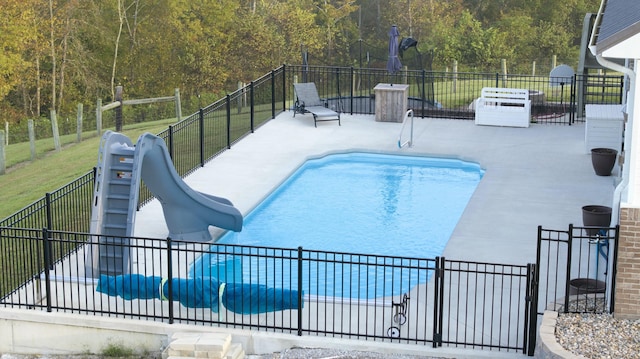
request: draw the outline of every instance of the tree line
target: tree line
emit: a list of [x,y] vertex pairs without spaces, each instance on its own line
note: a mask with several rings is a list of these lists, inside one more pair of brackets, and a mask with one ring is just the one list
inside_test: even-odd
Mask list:
[[180,87],[184,112],[189,113],[235,89],[238,82],[248,82],[283,64],[300,64],[305,52],[311,65],[328,65],[385,67],[390,25],[397,25],[402,37],[414,38],[418,43],[408,56],[422,55],[404,62],[410,69],[429,68],[442,71],[454,61],[458,62],[462,71],[495,71],[503,58],[511,65],[510,72],[526,73],[532,61],[546,62],[555,55],[559,62],[577,66],[582,23],[585,13],[597,11],[600,0],[241,0],[0,0],[0,44],[0,121],[13,123],[30,118],[48,117],[52,110],[62,117],[74,116],[78,103],[93,104],[99,97],[105,104],[114,100],[116,86],[123,85],[129,98],[153,97],[171,93]]

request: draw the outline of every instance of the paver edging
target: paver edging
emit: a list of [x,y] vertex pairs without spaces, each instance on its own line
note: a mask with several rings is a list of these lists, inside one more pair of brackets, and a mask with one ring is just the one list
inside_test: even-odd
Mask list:
[[576,355],[563,348],[558,342],[555,335],[555,328],[559,312],[546,310],[543,315],[542,321],[540,325],[536,351],[535,352],[535,358],[544,359],[585,359],[585,357],[581,355]]

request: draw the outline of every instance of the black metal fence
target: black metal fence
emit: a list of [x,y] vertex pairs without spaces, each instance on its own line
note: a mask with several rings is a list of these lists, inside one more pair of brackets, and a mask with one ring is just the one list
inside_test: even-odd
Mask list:
[[528,89],[532,103],[532,122],[548,124],[570,124],[576,121],[583,121],[584,104],[622,104],[624,89],[624,76],[604,75],[577,75],[567,78],[513,74],[433,72],[410,70],[401,71],[392,75],[383,69],[368,69],[341,67],[287,66],[285,74],[287,84],[298,82],[315,82],[321,97],[328,100],[329,106],[335,110],[355,114],[375,114],[375,97],[374,88],[378,83],[408,84],[408,107],[412,109],[416,116],[437,118],[460,119],[473,119],[475,114],[474,102],[480,95],[483,87],[499,87]]
[[[295,249],[181,242],[175,244],[169,239],[132,238],[110,242],[130,243],[129,275],[91,277],[85,270],[84,260],[100,240],[96,234],[0,227],[2,248],[11,240],[28,256],[10,266],[34,275],[0,300],[0,305],[7,307],[38,309],[49,311],[183,323],[286,332],[292,334],[364,339],[387,342],[514,351],[533,354],[534,341],[528,329],[531,315],[535,316],[530,294],[535,291],[535,265],[523,266],[448,260],[443,257],[429,259]],[[14,257],[3,254],[5,259],[15,262]]]
[[545,310],[550,310],[567,313],[612,313],[614,309],[614,299],[616,278],[617,256],[617,247],[619,231],[619,227],[611,228],[575,227],[571,224],[567,230],[551,230],[538,228],[538,240],[537,261],[539,290],[538,305],[538,314],[543,314]]

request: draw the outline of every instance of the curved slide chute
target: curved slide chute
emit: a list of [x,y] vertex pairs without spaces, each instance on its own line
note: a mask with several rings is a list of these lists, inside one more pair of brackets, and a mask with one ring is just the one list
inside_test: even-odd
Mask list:
[[[164,141],[159,137],[146,132],[139,137],[135,150],[133,174],[139,173],[146,186],[161,203],[169,231],[169,236],[174,240],[181,240],[207,242],[212,240],[208,229],[210,225],[238,232],[242,229],[243,219],[242,214],[226,199],[202,193],[194,190],[185,183],[176,171]],[[132,205],[137,205],[137,199]]]
[[134,147],[128,137],[116,132],[107,131],[101,139],[92,207],[91,233],[103,235],[92,239],[92,244],[87,252],[86,265],[87,275],[97,278],[101,274],[116,275],[129,273],[128,237],[133,235],[141,180],[162,205],[165,219],[172,240],[206,242],[212,240],[208,227],[213,226],[238,232],[242,229],[243,217],[239,210],[227,199],[195,191],[185,183],[176,171],[164,141],[160,137],[147,133],[140,136]]

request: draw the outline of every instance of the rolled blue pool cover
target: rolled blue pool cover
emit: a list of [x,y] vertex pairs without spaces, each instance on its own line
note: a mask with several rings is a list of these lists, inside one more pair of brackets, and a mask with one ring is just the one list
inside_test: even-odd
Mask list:
[[239,314],[256,314],[291,309],[303,308],[298,305],[298,290],[272,288],[259,284],[221,283],[214,278],[208,277],[186,278],[171,278],[171,295],[169,295],[169,280],[156,276],[145,276],[138,274],[130,274],[114,276],[101,275],[96,286],[96,291],[111,296],[118,296],[127,300],[138,299],[155,299],[168,300],[169,297],[180,302],[183,306],[193,308],[209,308],[214,312],[219,312],[221,305],[229,311]]

